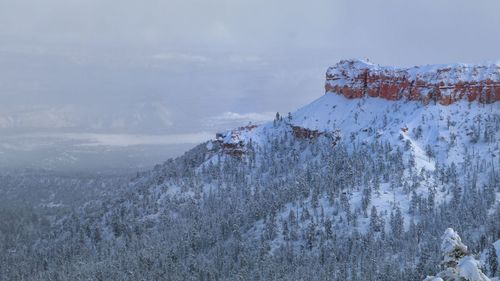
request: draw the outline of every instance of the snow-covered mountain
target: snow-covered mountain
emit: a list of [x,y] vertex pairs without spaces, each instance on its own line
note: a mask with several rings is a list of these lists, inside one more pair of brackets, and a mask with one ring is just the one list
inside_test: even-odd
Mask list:
[[[350,144],[359,146],[368,145],[376,141],[385,142],[401,147],[410,147],[419,164],[431,170],[436,163],[444,164],[459,163],[463,161],[464,151],[473,146],[481,157],[492,158],[499,154],[497,138],[500,105],[494,101],[500,100],[500,65],[444,65],[417,67],[406,69],[380,66],[357,60],[341,61],[328,69],[326,76],[326,94],[310,104],[283,118],[286,128],[297,138],[308,138],[313,139],[323,135],[335,138],[335,143],[345,139]],[[216,141],[229,151],[240,150],[243,154],[245,145],[250,142],[261,145],[270,142],[269,132],[273,130],[274,123],[269,123],[259,127],[255,126],[245,127],[219,134]],[[432,159],[424,154],[432,152]]]
[[[211,140],[134,178],[125,194],[106,200],[91,202],[74,217],[62,219],[55,223],[54,232],[46,235],[52,242],[27,264],[43,267],[39,262],[45,254],[57,249],[51,258],[64,261],[47,267],[40,276],[49,278],[66,271],[64,278],[72,279],[77,275],[65,269],[77,267],[84,259],[86,267],[77,277],[112,276],[116,279],[217,280],[420,280],[441,271],[440,243],[442,235],[449,226],[456,229],[469,247],[468,260],[479,268],[480,264],[474,257],[500,238],[500,208],[499,139],[500,113],[499,94],[500,72],[498,65],[461,65],[416,67],[407,69],[377,66],[365,61],[343,61],[328,69],[326,76],[326,93],[313,102],[289,114],[276,114],[275,120],[258,126],[249,125],[218,134]],[[492,277],[500,274],[489,265],[485,265]],[[86,230],[80,235],[75,234],[82,225]],[[89,248],[75,254],[76,245],[85,249]]]

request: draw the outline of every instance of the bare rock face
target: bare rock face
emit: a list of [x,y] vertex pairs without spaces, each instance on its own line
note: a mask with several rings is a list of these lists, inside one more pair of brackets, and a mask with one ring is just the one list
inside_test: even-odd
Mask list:
[[316,138],[320,135],[323,134],[317,130],[312,130],[305,128],[297,126],[292,126],[292,132],[294,136],[295,137],[301,139],[311,139]]
[[492,103],[500,100],[500,66],[496,64],[482,65],[467,65],[463,64],[418,66],[409,68],[402,68],[381,66],[358,60],[343,60],[327,70],[325,88],[325,92],[339,94],[351,99],[368,96],[381,98],[389,100],[396,100],[405,99],[422,101],[425,105],[432,101],[437,102],[443,105],[448,105],[462,99],[466,99],[471,102],[476,100],[482,103]]

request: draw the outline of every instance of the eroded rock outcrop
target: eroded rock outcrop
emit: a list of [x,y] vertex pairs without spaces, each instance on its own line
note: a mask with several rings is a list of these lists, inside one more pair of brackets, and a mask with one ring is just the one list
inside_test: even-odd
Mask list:
[[292,132],[294,136],[294,137],[302,139],[311,139],[316,138],[323,133],[317,130],[312,130],[305,128],[297,126],[292,126]]
[[389,100],[396,100],[405,99],[422,101],[425,105],[432,101],[438,102],[443,105],[448,105],[463,98],[472,101],[477,100],[482,103],[491,103],[500,100],[500,66],[496,64],[482,65],[464,65],[466,64],[418,66],[410,68],[402,68],[381,66],[358,60],[343,60],[327,70],[325,88],[326,93],[337,93],[351,99],[367,96],[383,98]]
[[246,140],[244,136],[246,132],[247,133],[257,128],[257,125],[252,124],[245,126],[223,133],[217,133],[215,141],[222,150],[225,153],[235,157],[241,158],[245,153]]

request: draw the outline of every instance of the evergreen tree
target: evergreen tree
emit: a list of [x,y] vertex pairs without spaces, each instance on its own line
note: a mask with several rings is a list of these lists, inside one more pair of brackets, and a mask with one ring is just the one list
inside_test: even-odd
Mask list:
[[496,276],[500,275],[498,264],[498,259],[497,255],[496,250],[493,244],[492,243],[488,249],[487,263],[489,270],[490,275],[492,276]]
[[370,217],[370,230],[374,232],[380,232],[381,228],[379,216],[378,216],[376,207],[374,206],[372,206]]

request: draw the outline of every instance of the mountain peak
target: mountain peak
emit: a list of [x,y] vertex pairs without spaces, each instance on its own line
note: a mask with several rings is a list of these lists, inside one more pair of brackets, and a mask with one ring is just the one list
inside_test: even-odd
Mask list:
[[342,60],[327,70],[325,88],[326,93],[335,93],[351,99],[368,96],[373,97],[378,97],[389,100],[397,100],[404,99],[422,101],[425,105],[432,101],[438,102],[442,105],[448,105],[462,99],[466,99],[471,102],[477,100],[482,103],[491,103],[500,100],[500,67],[497,63],[473,65],[466,64],[432,65],[417,66],[406,68],[387,66],[382,66],[358,59]]

